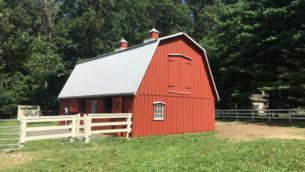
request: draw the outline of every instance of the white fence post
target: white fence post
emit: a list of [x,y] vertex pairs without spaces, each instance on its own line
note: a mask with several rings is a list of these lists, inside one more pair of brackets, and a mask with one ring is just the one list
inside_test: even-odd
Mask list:
[[76,115],[75,115],[72,117],[71,128],[72,126],[71,131],[71,142],[72,140],[72,139],[76,137]]
[[26,132],[27,125],[27,121],[26,117],[24,117],[21,119],[20,126],[20,140],[21,148],[25,142]]
[[131,114],[129,114],[127,118],[127,127],[126,138],[129,138],[129,135],[131,131]]
[[251,115],[252,117],[251,121],[254,121],[254,112],[255,111],[251,110]]
[[86,128],[87,124],[87,114],[84,114],[83,116],[83,120],[84,132],[84,136],[85,142],[88,136],[87,132],[88,134],[87,130],[87,126]]
[[236,112],[236,119],[239,120],[239,114],[237,109]]
[[92,125],[92,119],[91,115],[88,115],[88,137],[90,142],[91,133],[92,127],[91,123]]
[[79,139],[80,131],[80,115],[79,112],[76,116],[76,121],[75,119],[76,122],[75,129],[76,131],[75,132],[75,136],[78,140]]
[[84,133],[85,143],[89,143],[90,142],[91,128],[91,116],[88,114],[87,114],[84,119]]

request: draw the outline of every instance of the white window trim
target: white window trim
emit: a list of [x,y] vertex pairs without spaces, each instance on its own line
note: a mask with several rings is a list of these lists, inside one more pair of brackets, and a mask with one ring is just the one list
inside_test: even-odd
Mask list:
[[[153,102],[154,107],[154,111],[153,115],[154,119],[152,119],[156,121],[160,121],[164,120],[164,107],[166,103],[159,101],[155,101],[157,102]],[[162,108],[158,110],[162,110],[160,111],[162,112],[156,115],[156,110],[157,106],[156,108],[157,105],[161,105],[163,106],[159,106]],[[161,115],[163,117],[156,117],[157,115]]]
[[168,56],[171,57],[179,57],[184,58],[190,61],[192,61],[192,58],[189,57],[179,53],[169,53]]
[[166,105],[166,103],[161,101],[157,101],[152,103],[155,105],[156,104],[161,104]]

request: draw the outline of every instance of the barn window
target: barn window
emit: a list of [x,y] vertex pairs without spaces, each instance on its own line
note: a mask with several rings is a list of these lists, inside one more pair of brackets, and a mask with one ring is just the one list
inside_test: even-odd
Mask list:
[[97,102],[96,101],[92,101],[91,104],[91,113],[96,113],[96,106]]
[[156,102],[153,103],[154,107],[154,120],[163,120],[164,118],[164,107],[165,103],[163,102],[158,102],[160,101]]

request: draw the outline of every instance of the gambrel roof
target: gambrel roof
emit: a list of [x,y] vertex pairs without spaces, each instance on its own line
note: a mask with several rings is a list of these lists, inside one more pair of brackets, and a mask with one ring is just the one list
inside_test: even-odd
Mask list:
[[122,50],[103,55],[78,63],[75,67],[60,93],[58,97],[60,99],[69,98],[102,96],[129,95],[135,95],[139,87],[141,82],[160,41],[179,36],[184,36],[196,45],[196,46],[203,51],[208,66],[208,73],[213,85],[214,92],[218,101],[219,99],[218,94],[207,58],[205,49],[204,49],[189,36],[185,33],[181,32],[176,34],[164,37]]

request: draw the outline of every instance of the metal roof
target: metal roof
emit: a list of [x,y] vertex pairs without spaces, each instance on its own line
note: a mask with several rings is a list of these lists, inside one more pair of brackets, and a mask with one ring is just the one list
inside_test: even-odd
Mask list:
[[159,40],[149,42],[123,50],[96,57],[96,58],[82,62],[76,65],[58,97],[59,99],[65,98],[97,96],[120,95],[134,95],[136,92],[142,80],[150,62],[157,47]]
[[122,50],[114,52],[83,61],[76,65],[58,97],[59,98],[85,97],[121,95],[135,95],[140,84],[156,49],[160,41],[179,36],[185,36],[200,49],[203,51],[207,64],[209,75],[212,81],[214,91],[218,101],[220,99],[214,80],[209,63],[206,53],[206,50],[202,47],[188,35],[184,31],[176,34],[170,35],[135,46]]

